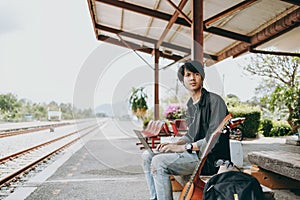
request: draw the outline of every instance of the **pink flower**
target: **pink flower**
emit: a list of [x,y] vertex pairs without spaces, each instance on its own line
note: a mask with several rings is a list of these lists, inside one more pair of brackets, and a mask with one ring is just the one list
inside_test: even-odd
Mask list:
[[165,109],[164,113],[163,113],[166,118],[169,119],[178,119],[182,117],[185,113],[186,109],[185,106],[184,106],[180,104],[169,104],[167,108]]

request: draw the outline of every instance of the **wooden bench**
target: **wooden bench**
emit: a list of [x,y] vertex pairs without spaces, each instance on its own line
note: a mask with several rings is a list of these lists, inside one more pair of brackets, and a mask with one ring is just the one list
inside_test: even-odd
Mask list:
[[[156,148],[156,145],[160,143],[160,139],[161,137],[170,136],[172,135],[172,133],[169,129],[168,126],[165,121],[159,120],[154,120],[156,121],[151,120],[148,124],[146,128],[143,130],[141,132],[145,138],[146,138],[148,143],[150,144],[151,148]],[[135,144],[139,145],[142,143],[138,142]],[[144,147],[140,147],[141,149]]]
[[252,152],[248,154],[248,158],[252,165],[251,174],[252,175],[257,178],[260,183],[272,189],[300,189],[300,153],[295,153],[283,151],[262,151],[258,152]]

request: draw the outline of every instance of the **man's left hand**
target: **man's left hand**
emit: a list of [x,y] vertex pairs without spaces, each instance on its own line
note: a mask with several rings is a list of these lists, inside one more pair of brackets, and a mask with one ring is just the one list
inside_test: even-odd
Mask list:
[[160,149],[159,147],[159,151],[162,152],[184,152],[185,150],[185,145],[179,145],[170,143],[162,146],[161,147]]

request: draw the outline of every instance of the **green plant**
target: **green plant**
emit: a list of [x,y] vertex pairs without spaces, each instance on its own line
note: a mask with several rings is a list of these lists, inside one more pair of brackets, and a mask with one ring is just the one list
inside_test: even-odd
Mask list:
[[233,114],[233,117],[245,117],[246,119],[244,122],[242,128],[241,126],[241,130],[243,133],[244,137],[253,138],[255,138],[257,134],[260,122],[261,111],[256,108],[250,107],[243,106],[245,107],[239,107],[229,108],[229,112]]
[[274,137],[281,136],[290,135],[292,132],[292,130],[289,124],[285,123],[281,121],[278,121],[273,123],[273,127],[270,132],[270,136],[276,136]]
[[138,88],[132,88],[132,92],[130,98],[129,97],[129,102],[131,106],[131,109],[134,115],[136,115],[138,118],[143,119],[145,115],[148,108],[147,101],[147,95],[143,90],[145,89],[142,87]]
[[147,118],[143,120],[143,129],[145,129],[151,120],[152,119]]
[[272,120],[268,119],[263,119],[262,121],[261,119],[260,126],[261,126],[260,130],[261,130],[263,135],[266,137],[272,136],[271,135],[271,130],[273,127],[273,125]]

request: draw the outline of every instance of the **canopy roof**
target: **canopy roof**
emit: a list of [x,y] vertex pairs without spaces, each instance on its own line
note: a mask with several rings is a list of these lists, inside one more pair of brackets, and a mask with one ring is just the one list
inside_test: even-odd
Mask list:
[[[217,62],[231,56],[235,57],[247,52],[258,52],[263,53],[262,48],[273,46],[279,49],[278,54],[285,55],[294,55],[299,56],[299,54],[293,54],[294,50],[299,50],[300,32],[300,0],[247,0],[243,1],[237,0],[204,0],[203,21],[204,34],[203,35],[204,57],[212,61]],[[192,11],[191,11],[192,1],[184,0],[87,0],[88,2],[96,37],[98,40],[152,54],[154,48],[160,49],[160,56],[168,58],[177,61],[184,58],[190,58],[192,42],[191,38]]]

